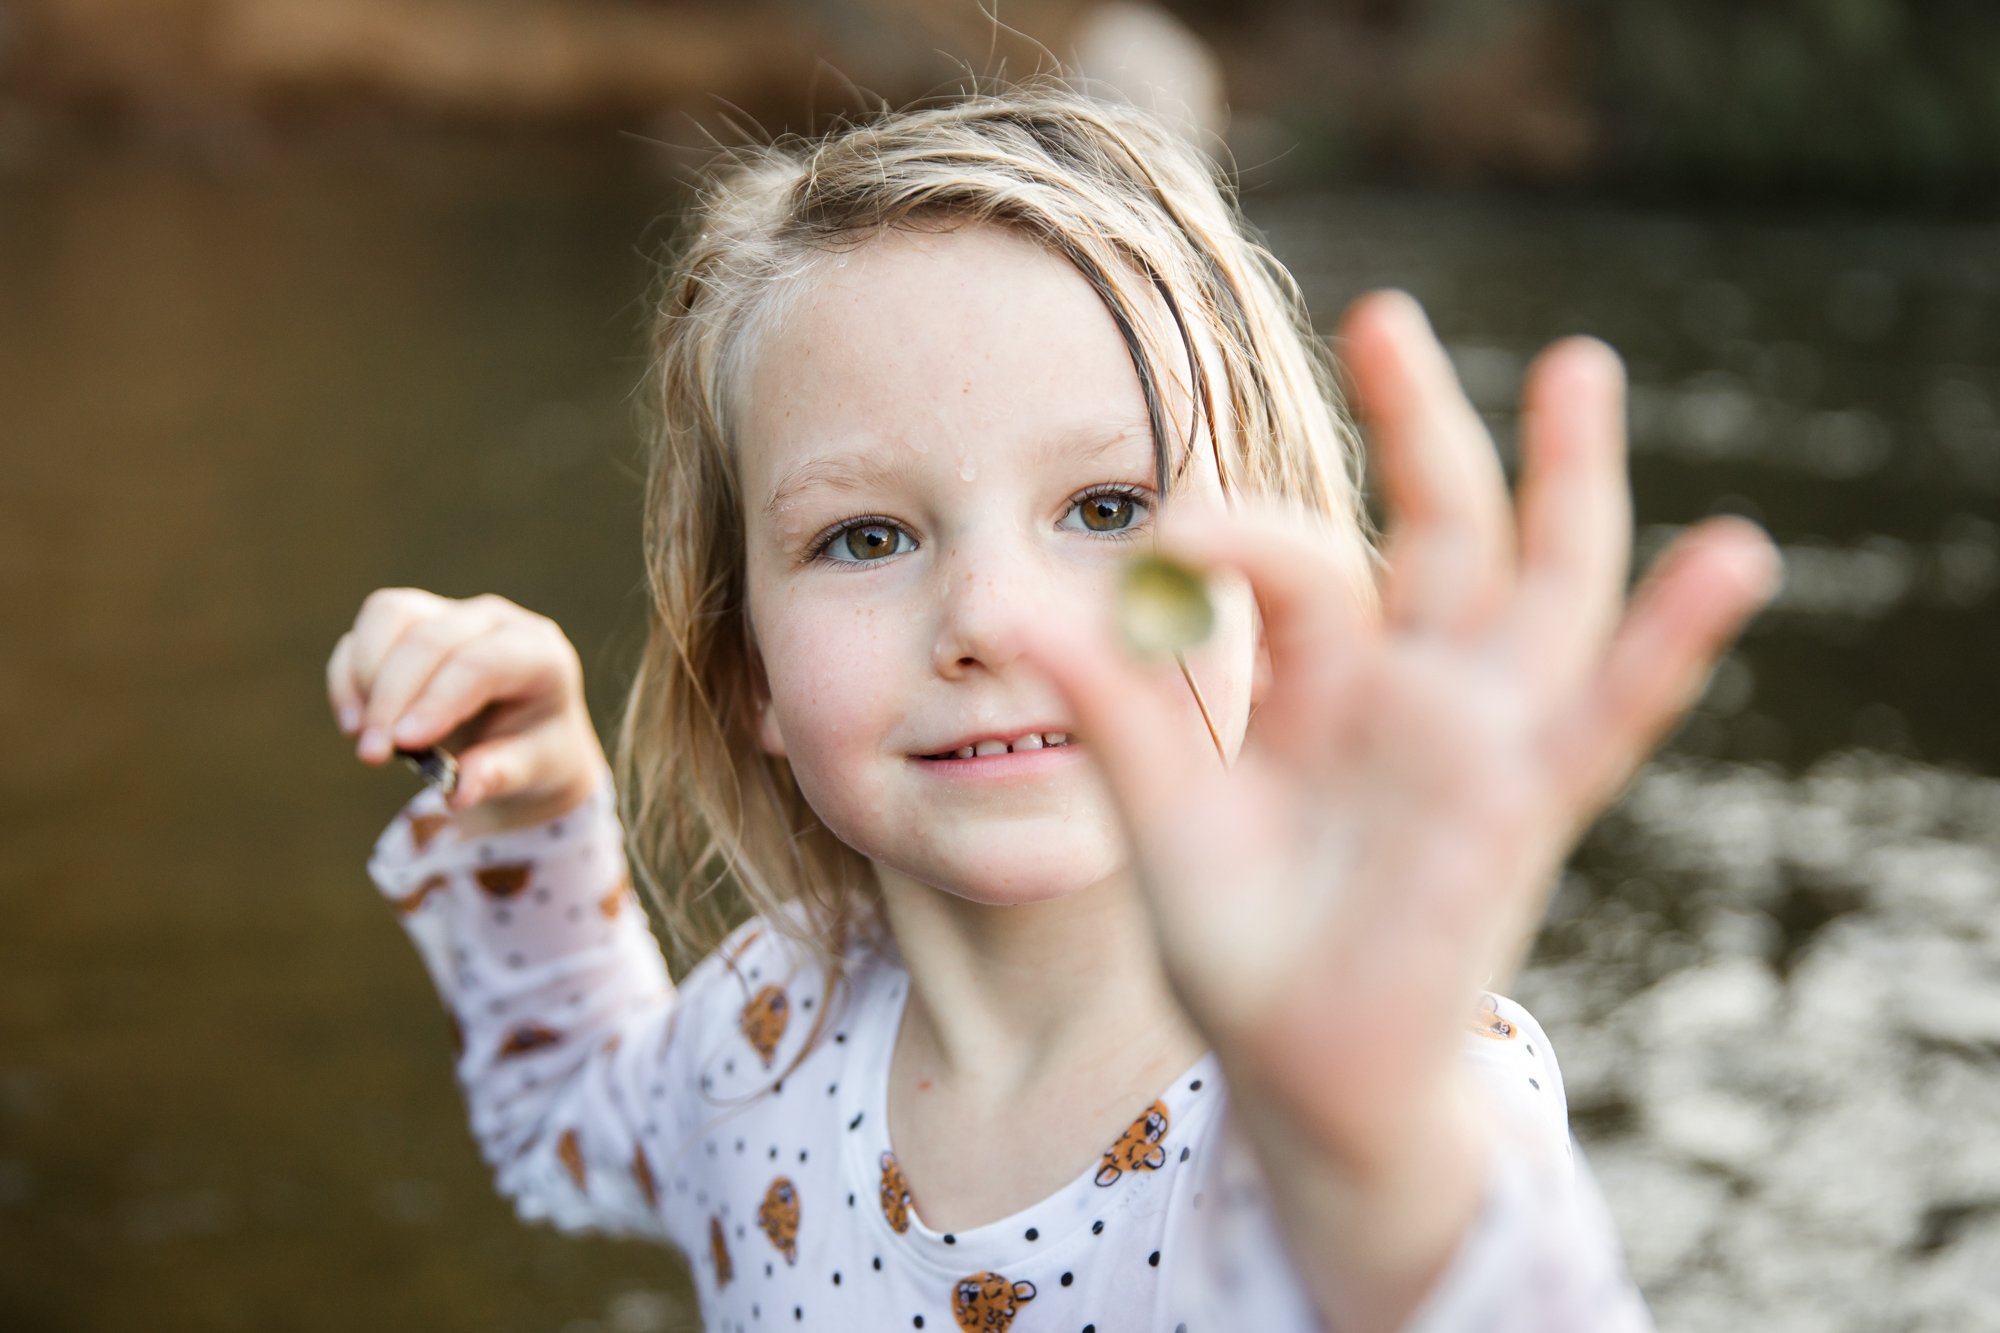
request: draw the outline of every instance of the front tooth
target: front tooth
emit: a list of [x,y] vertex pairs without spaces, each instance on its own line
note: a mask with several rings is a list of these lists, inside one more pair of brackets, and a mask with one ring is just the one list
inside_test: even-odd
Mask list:
[[973,746],[967,746],[961,748],[955,752],[955,757],[961,759],[968,759],[974,756],[975,750]]
[[972,752],[979,756],[988,756],[1007,752],[1007,743],[997,740],[982,740],[972,747]]
[[1045,733],[1044,741],[1047,746],[1060,746],[1068,743],[1067,733],[1057,732]]
[[1013,743],[1012,748],[1016,752],[1043,748],[1044,744],[1043,738],[1039,734],[1029,733],[1019,738]]

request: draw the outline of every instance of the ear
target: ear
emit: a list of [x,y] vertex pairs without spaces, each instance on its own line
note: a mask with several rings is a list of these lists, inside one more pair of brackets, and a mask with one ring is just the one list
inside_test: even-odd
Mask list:
[[785,757],[787,753],[784,740],[776,719],[775,711],[767,697],[757,703],[756,728],[759,745],[766,753],[778,757]]
[[771,700],[771,690],[760,650],[753,635],[749,635],[747,645],[748,665],[750,680],[751,703],[754,711],[753,724],[759,745],[767,754],[785,758],[786,748]]

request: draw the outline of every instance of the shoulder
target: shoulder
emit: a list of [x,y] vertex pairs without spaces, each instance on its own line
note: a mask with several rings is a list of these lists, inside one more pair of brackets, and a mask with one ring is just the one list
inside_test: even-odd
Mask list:
[[[717,1082],[757,1081],[757,1075],[778,1076],[802,1053],[873,966],[874,954],[864,947],[852,947],[836,956],[814,944],[806,933],[804,914],[789,908],[786,916],[757,915],[738,926],[684,978],[678,987],[685,1019],[705,1053],[736,1052],[714,1075]],[[838,970],[828,966],[837,956]]]
[[696,995],[718,990],[744,996],[772,986],[788,991],[824,981],[832,970],[828,965],[837,961],[840,973],[852,976],[867,966],[871,952],[856,945],[834,951],[815,940],[803,910],[789,904],[776,914],[759,914],[739,924],[687,974],[680,985],[685,994]]
[[1519,1131],[1566,1163],[1570,1156],[1566,1095],[1559,1066],[1550,1040],[1537,1019],[1521,1004],[1505,996],[1482,991],[1471,1008],[1464,1044],[1465,1055],[1488,1095],[1489,1104],[1505,1130]]

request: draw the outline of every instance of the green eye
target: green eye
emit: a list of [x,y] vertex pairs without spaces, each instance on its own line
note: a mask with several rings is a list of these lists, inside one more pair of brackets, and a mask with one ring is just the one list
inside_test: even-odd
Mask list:
[[858,562],[872,561],[894,553],[897,548],[897,531],[886,524],[866,524],[849,529],[840,537],[839,544],[847,556]]
[[1085,498],[1080,505],[1080,512],[1087,529],[1104,532],[1121,530],[1133,524],[1136,507],[1131,497],[1114,493],[1103,493]]
[[1127,562],[1120,585],[1117,606],[1118,629],[1131,651],[1142,656],[1158,656],[1181,652],[1204,641],[1213,630],[1214,612],[1202,577],[1185,566],[1155,555],[1139,555]]

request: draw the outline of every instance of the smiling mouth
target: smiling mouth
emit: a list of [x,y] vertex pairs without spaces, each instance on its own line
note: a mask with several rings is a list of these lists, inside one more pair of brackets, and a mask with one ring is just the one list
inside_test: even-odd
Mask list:
[[1068,747],[1072,742],[1068,733],[1057,731],[1035,733],[1031,732],[1006,740],[990,738],[962,746],[952,751],[922,755],[924,759],[938,761],[959,760],[1044,749]]

